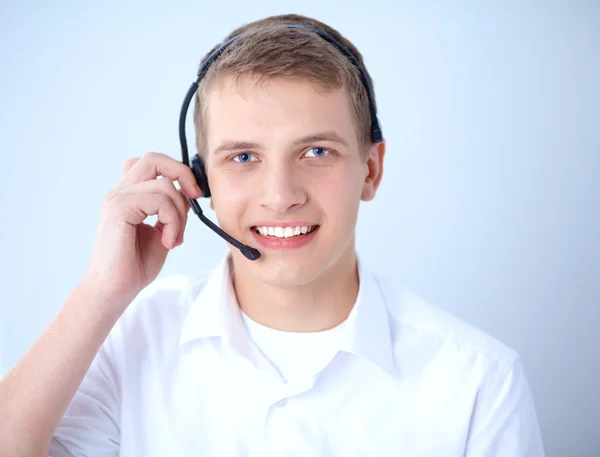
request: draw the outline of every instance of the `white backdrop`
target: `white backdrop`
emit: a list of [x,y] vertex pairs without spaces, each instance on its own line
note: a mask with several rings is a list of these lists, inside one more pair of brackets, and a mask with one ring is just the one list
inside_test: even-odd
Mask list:
[[[358,249],[365,261],[381,273],[406,283],[413,291],[509,344],[522,355],[533,389],[548,456],[597,457],[600,447],[600,284],[599,200],[600,164],[600,3],[591,1],[531,2],[493,2],[303,1],[143,2],[40,2],[3,0],[0,9],[0,136],[3,173],[0,181],[1,229],[0,376],[7,372],[45,327],[85,271],[93,245],[102,197],[117,181],[125,159],[153,150],[179,158],[177,123],[180,106],[202,56],[236,26],[268,15],[294,12],[313,16],[339,29],[358,46],[373,77],[387,149],[384,178],[377,199],[362,206],[358,229]],[[213,267],[227,250],[225,244],[190,216],[184,247],[174,250],[161,274],[198,272]],[[187,139],[194,138],[190,121]]]

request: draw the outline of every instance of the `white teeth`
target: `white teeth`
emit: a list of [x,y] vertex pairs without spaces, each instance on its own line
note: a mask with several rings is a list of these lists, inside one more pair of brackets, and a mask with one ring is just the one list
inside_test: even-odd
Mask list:
[[274,236],[280,238],[287,238],[304,234],[311,232],[315,226],[305,226],[289,227],[268,227],[264,226],[260,227],[255,227],[260,236]]

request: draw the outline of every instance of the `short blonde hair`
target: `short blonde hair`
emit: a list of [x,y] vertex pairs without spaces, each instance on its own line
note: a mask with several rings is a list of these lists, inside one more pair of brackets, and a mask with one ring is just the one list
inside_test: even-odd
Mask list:
[[[361,66],[371,88],[374,106],[375,100],[372,80],[364,65],[363,57],[354,45],[333,28],[312,18],[294,14],[268,17],[242,26],[231,32],[224,41],[241,34],[244,35],[229,45],[210,67],[200,84],[195,96],[194,122],[196,129],[196,146],[201,157],[205,157],[205,138],[206,100],[209,92],[224,76],[238,78],[244,75],[255,75],[257,84],[265,83],[274,78],[302,79],[312,82],[318,89],[326,92],[344,87],[347,92],[357,127],[357,139],[363,159],[371,145],[371,119],[367,92],[361,81],[360,74],[349,59],[337,49],[314,32],[296,28],[287,28],[284,24],[299,24],[323,31],[350,50]],[[200,66],[220,45],[219,43],[202,60]]]

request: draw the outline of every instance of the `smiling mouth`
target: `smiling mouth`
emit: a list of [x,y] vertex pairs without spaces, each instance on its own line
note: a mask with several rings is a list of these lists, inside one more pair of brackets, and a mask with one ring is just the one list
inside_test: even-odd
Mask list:
[[260,236],[267,236],[277,238],[291,238],[306,235],[311,233],[318,229],[320,225],[313,225],[311,226],[281,227],[261,227],[253,226],[251,229]]

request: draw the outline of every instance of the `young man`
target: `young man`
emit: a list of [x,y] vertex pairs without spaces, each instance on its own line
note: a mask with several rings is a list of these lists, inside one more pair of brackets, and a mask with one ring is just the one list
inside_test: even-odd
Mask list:
[[[234,248],[209,277],[171,277],[155,281],[169,250],[181,245],[191,198],[201,197],[195,178],[189,167],[162,154],[152,153],[127,161],[119,185],[107,194],[90,269],[46,331],[0,384],[1,456],[69,456],[92,455],[151,456],[285,456],[485,456],[538,457],[544,455],[529,386],[519,356],[503,344],[367,271],[355,253],[355,231],[359,202],[373,199],[382,177],[385,142],[372,142],[366,89],[346,55],[312,31],[293,29],[280,24],[301,24],[324,31],[350,49],[363,66],[361,54],[334,29],[306,17],[289,15],[267,18],[234,31],[229,38],[243,33],[214,63],[199,87],[195,118],[198,148],[206,167],[215,212],[223,229],[246,245],[257,247],[262,257],[251,262]],[[142,223],[152,213],[159,217],[155,228]]]

